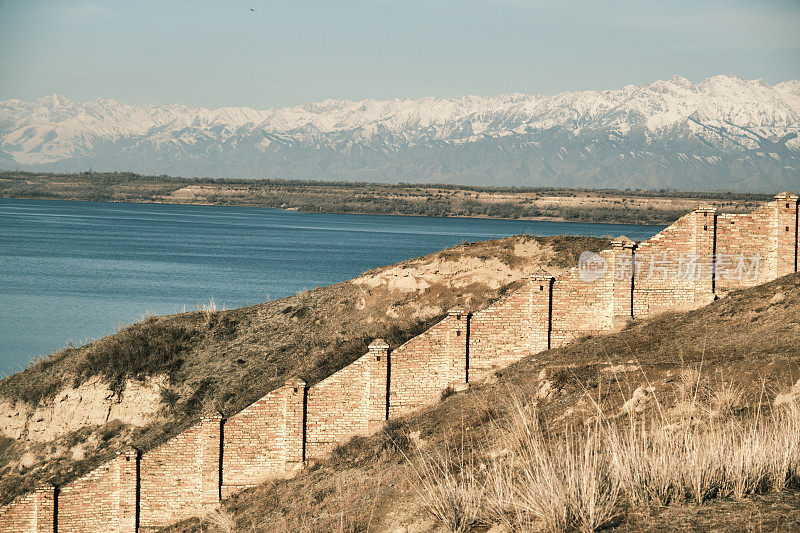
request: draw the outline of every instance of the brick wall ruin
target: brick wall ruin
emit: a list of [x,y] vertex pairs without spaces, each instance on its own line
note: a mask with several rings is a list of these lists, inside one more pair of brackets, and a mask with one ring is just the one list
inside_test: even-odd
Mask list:
[[637,244],[623,237],[613,241],[612,246],[558,278],[537,272],[519,289],[473,315],[462,309],[453,309],[442,321],[393,351],[382,339],[371,343],[368,353],[334,374],[308,388],[304,380],[292,380],[227,419],[216,413],[205,414],[200,422],[156,448],[142,454],[130,447],[93,471],[61,487],[45,485],[0,509],[0,532],[108,531],[125,532],[157,529],[217,505],[220,499],[269,479],[293,474],[308,458],[321,458],[355,435],[374,433],[388,420],[437,401],[446,387],[464,387],[481,375],[535,353],[564,344],[582,336],[616,330],[632,319],[648,317],[664,311],[689,309],[704,305],[726,290],[759,284],[798,270],[798,196],[784,192],[751,214],[717,214],[715,208],[699,207],[647,241]]

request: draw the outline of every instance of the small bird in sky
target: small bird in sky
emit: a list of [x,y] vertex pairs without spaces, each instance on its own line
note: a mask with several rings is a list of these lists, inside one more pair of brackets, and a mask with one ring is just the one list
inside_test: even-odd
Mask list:
[[251,10],[249,11],[254,12],[254,9],[252,8],[249,9]]

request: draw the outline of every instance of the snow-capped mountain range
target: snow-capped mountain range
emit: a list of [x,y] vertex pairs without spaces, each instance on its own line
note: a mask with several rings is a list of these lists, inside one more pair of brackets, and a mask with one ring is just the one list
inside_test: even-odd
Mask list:
[[332,100],[289,108],[265,110],[231,107],[213,110],[183,106],[125,105],[106,98],[79,104],[56,95],[27,102],[16,100],[0,101],[0,168],[55,171],[112,170],[187,176],[291,178],[394,182],[444,182],[481,185],[578,186],[625,188],[736,189],[767,190],[799,187],[800,178],[800,80],[771,84],[718,75],[696,84],[677,76],[668,80],[614,90],[571,92],[550,96],[515,94],[503,96],[350,101]]

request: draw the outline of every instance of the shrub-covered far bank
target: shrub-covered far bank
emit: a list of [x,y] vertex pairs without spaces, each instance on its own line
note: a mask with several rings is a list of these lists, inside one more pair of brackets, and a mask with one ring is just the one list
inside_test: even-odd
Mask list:
[[154,202],[285,208],[312,213],[350,213],[431,216],[457,216],[514,219],[541,219],[589,222],[653,224],[669,224],[692,209],[701,201],[714,203],[728,212],[749,212],[772,195],[756,193],[700,192],[590,189],[481,187],[440,184],[396,184],[252,179],[246,180],[144,176],[126,172],[57,174],[0,171],[0,197],[95,201]]

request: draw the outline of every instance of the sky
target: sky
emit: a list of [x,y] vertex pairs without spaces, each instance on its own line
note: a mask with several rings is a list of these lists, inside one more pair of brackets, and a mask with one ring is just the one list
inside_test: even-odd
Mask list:
[[731,74],[750,79],[762,78],[770,83],[800,78],[800,0],[723,1],[645,0],[454,0],[201,1],[141,0],[115,1],[71,0],[0,0],[0,98],[29,100],[56,93],[77,101],[110,98],[129,104],[184,104],[203,107],[242,106],[263,109],[334,99],[449,97],[466,94],[491,95],[514,93],[554,94],[569,90],[609,89],[682,75],[695,82],[716,74]]

